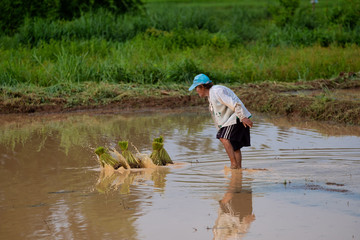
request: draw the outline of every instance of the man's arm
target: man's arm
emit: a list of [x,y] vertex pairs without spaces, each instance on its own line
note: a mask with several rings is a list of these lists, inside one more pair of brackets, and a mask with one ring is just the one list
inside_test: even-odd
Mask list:
[[[222,90],[224,91],[218,93],[216,96],[220,102],[230,108],[240,120],[246,128],[247,126],[252,128],[253,124],[252,122],[244,113],[244,111],[242,106],[241,101],[239,102],[234,99],[235,97],[238,98],[232,91],[232,93],[225,90]],[[230,96],[233,95],[235,96]]]
[[238,103],[234,98],[237,97],[234,92],[228,92],[232,90],[230,90],[222,89],[222,90],[215,93],[215,95],[219,102],[223,104],[229,108],[233,111],[235,112],[235,108]]

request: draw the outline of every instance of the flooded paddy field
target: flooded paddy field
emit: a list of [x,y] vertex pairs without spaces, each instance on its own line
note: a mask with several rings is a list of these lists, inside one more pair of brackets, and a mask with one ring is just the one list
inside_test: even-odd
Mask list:
[[[254,126],[251,130],[252,147],[243,148],[243,170],[230,170],[227,156],[220,142],[215,137],[216,131],[208,112],[201,110],[188,110],[180,112],[145,112],[121,114],[112,113],[106,114],[89,113],[62,115],[47,115],[26,117],[0,116],[0,239],[212,239],[360,239],[360,127],[334,125],[289,120],[254,114]],[[118,140],[129,140],[131,151],[150,154],[152,140],[160,135],[164,135],[164,146],[174,162],[172,166],[116,172],[101,171],[94,152],[97,146],[116,148]]]

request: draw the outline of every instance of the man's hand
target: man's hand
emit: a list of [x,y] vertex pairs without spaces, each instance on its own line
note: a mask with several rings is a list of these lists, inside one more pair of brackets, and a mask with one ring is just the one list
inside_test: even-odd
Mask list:
[[244,118],[243,117],[242,122],[244,126],[244,127],[248,127],[247,126],[251,128],[253,126],[253,122],[249,119],[248,118]]

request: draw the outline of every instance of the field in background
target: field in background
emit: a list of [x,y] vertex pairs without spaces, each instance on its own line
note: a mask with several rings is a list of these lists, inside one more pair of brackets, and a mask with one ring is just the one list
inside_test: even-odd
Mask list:
[[204,73],[217,83],[236,85],[247,83],[260,83],[264,81],[293,82],[333,78],[343,72],[358,72],[360,68],[360,2],[351,0],[320,0],[313,11],[309,1],[301,1],[296,6],[296,0],[284,0],[288,5],[282,5],[277,1],[264,0],[258,1],[155,1],[147,0],[141,11],[117,15],[103,9],[92,12],[83,13],[80,17],[69,20],[63,20],[44,18],[27,18],[14,34],[0,33],[0,84],[1,100],[5,105],[10,102],[12,106],[25,97],[36,100],[32,104],[45,103],[51,99],[61,99],[70,107],[90,104],[105,104],[110,101],[119,101],[125,96],[135,96],[144,94],[158,96],[163,91],[175,91],[186,96],[187,88],[196,74]]

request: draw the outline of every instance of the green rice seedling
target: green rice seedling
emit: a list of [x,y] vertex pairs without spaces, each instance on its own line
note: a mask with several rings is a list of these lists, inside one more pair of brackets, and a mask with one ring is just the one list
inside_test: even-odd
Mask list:
[[100,165],[101,163],[102,167],[105,167],[106,164],[111,166],[115,169],[121,168],[122,164],[116,160],[106,151],[104,147],[98,147],[95,151],[96,155],[99,157]]
[[122,152],[122,154],[128,163],[131,168],[141,168],[140,163],[133,155],[128,149],[128,141],[119,141],[118,144]]
[[159,137],[154,139],[153,142],[163,143],[163,141],[164,141],[162,136]]
[[169,155],[165,149],[164,150],[163,138],[161,135],[159,138],[155,138],[152,144],[153,148],[153,151],[150,157],[156,165],[161,166],[163,166],[167,164],[173,164],[173,163]]
[[152,154],[150,156],[151,160],[152,158],[153,163],[159,166],[165,165],[162,162],[159,151],[163,146],[163,144],[158,142],[155,142],[155,140],[152,144],[153,150]]

